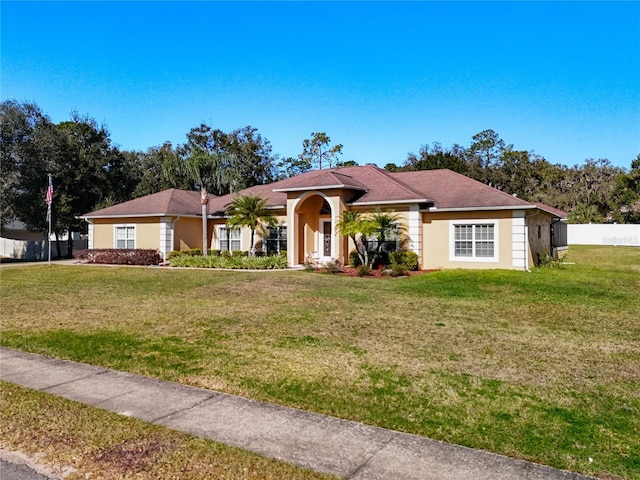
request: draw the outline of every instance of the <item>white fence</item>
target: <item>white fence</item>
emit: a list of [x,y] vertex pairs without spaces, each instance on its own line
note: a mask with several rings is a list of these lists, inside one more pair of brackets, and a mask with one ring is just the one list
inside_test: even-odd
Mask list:
[[640,246],[640,225],[636,224],[568,224],[568,245],[605,245],[628,246]]
[[[48,246],[46,240],[34,241],[15,240],[0,237],[0,256],[8,258],[31,260],[44,260],[48,258]],[[74,249],[82,249],[87,248],[87,240],[74,240]],[[54,240],[51,244],[51,254],[52,258],[57,258],[57,252],[56,243]],[[61,241],[60,244],[62,256],[67,254],[67,241]]]

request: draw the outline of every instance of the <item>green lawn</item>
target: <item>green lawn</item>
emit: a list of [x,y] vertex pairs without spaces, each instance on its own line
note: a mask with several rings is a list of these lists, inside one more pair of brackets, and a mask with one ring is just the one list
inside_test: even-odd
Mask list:
[[609,478],[640,478],[640,249],[626,247],[572,247],[562,269],[537,269],[532,272],[449,270],[412,278],[366,279],[300,272],[229,272],[73,266],[4,267],[1,272],[1,345],[182,382],[346,418]]
[[336,478],[306,470],[272,459],[267,459],[255,454],[153,425],[131,418],[6,383],[0,382],[0,447],[17,450],[38,458],[39,462],[49,467],[57,478],[67,468],[66,480],[82,480],[90,478],[105,480],[135,479],[140,480],[190,480],[213,479],[237,480],[276,479],[299,480],[331,480]]

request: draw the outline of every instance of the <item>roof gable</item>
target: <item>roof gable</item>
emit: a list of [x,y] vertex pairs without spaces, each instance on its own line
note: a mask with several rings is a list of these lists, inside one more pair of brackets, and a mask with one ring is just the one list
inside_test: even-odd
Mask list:
[[83,215],[84,218],[117,217],[154,216],[173,215],[187,215],[196,216],[201,214],[200,207],[200,192],[173,189],[166,190],[94,211]]

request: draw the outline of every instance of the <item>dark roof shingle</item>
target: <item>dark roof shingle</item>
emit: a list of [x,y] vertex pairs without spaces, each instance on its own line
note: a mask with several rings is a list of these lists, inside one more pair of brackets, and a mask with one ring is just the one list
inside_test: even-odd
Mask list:
[[200,201],[200,192],[181,190],[172,188],[105,208],[88,213],[82,216],[86,218],[113,217],[142,216],[175,215],[185,215],[196,216],[201,214]]

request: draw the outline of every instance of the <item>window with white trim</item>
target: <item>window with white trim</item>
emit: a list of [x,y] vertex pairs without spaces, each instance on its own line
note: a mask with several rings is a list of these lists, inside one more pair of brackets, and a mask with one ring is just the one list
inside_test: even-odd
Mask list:
[[115,249],[135,249],[135,225],[115,225],[115,234],[114,232],[115,240]]
[[498,252],[497,243],[497,224],[496,222],[451,221],[451,242],[450,259],[460,261],[497,261]]
[[226,250],[231,251],[236,251],[241,250],[241,230],[238,228],[230,229],[225,226],[218,226],[218,244],[219,250],[224,251]]
[[268,254],[277,253],[287,250],[287,227],[283,225],[269,228],[264,238],[264,246],[263,250]]

